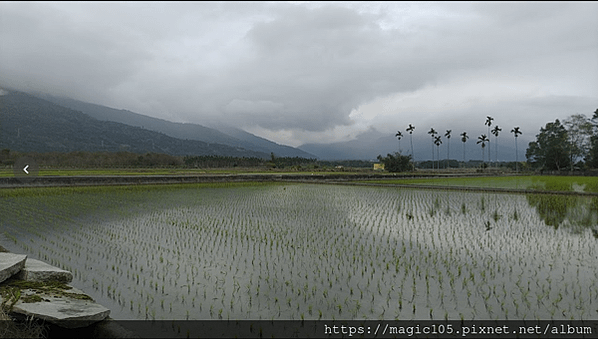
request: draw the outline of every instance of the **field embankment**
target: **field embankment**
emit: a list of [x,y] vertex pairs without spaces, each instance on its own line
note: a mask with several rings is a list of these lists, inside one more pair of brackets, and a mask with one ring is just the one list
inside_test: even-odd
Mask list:
[[375,186],[461,191],[481,192],[570,195],[598,196],[598,177],[588,176],[523,175],[491,175],[479,173],[445,173],[423,172],[392,174],[388,173],[330,172],[298,173],[279,172],[277,173],[217,173],[186,175],[83,175],[57,176],[40,176],[24,181],[15,177],[0,177],[0,188],[68,187],[101,186],[151,185],[168,184],[222,183],[231,182],[295,182]]
[[182,175],[87,175],[65,176],[40,176],[23,181],[15,177],[0,177],[0,188],[23,187],[82,186],[113,185],[167,184],[180,184],[214,182],[271,181],[295,181],[316,182],[320,181],[335,182],[340,182],[354,180],[378,180],[402,178],[447,177],[446,175],[411,173],[397,174],[375,173],[363,173],[341,172],[334,173],[324,172],[315,172],[313,173],[234,173],[212,174]]
[[23,181],[17,178],[13,177],[0,178],[0,187],[6,188],[17,187],[44,187],[67,186],[130,185],[163,184],[181,184],[214,182],[271,181],[306,181],[329,180],[359,180],[380,178],[380,175],[360,174],[356,175],[340,174],[217,174],[213,175],[125,175],[103,176],[42,176]]
[[545,175],[522,175],[520,176],[471,176],[449,177],[440,178],[436,177],[418,178],[389,178],[385,180],[366,180],[366,183],[356,183],[361,184],[414,188],[468,191],[500,192],[511,193],[531,193],[581,195],[598,196],[598,177],[590,176],[567,176]]

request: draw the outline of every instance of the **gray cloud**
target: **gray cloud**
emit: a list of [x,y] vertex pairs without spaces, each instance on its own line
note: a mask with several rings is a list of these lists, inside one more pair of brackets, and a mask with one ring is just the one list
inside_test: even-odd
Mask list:
[[[594,17],[598,9],[597,3],[352,3],[315,3],[299,4],[277,3],[0,3],[0,84],[27,90],[39,90],[173,120],[200,123],[218,118],[237,126],[264,131],[275,140],[277,131],[297,144],[324,135],[346,136],[369,130],[371,124],[379,130],[407,119],[415,124],[467,117],[471,120],[475,110],[490,112],[500,105],[521,112],[524,106],[529,116],[541,117],[555,97],[565,98],[562,107],[598,104],[598,27]],[[432,95],[439,92],[448,93],[443,105],[428,106],[439,99],[431,97],[405,100],[399,98],[416,93]],[[369,106],[374,107],[365,114],[351,114]],[[506,115],[505,120],[519,117]]]

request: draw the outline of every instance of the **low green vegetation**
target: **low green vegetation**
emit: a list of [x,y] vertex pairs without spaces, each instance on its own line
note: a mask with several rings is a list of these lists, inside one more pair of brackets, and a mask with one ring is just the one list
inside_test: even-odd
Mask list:
[[14,279],[10,279],[0,284],[0,298],[2,302],[0,305],[0,338],[35,338],[40,337],[41,332],[46,328],[42,325],[31,322],[14,322],[9,315],[17,302],[28,303],[45,302],[54,297],[68,297],[74,299],[81,300],[94,301],[89,295],[82,293],[70,292],[74,288],[59,281],[48,281],[42,282],[26,281]]
[[0,308],[0,338],[43,338],[47,337],[47,327],[37,322],[31,318],[25,321],[16,321]]
[[21,297],[21,290],[17,287],[5,285],[1,285],[0,288],[0,296],[2,300],[0,307],[1,310],[5,312],[10,312],[15,304],[18,302]]
[[[124,175],[189,175],[209,173],[218,173],[217,171],[172,169],[154,169],[148,168],[150,169],[42,169],[39,173],[40,176],[101,176]],[[2,169],[0,172],[0,177],[11,177],[15,175],[12,169]]]
[[[310,170],[300,170],[278,169],[265,170],[258,168],[233,168],[229,169],[167,169],[41,169],[38,176],[135,176],[149,176],[154,175],[158,176],[167,175],[207,175],[230,174],[278,174],[308,175],[316,173],[321,174],[347,175],[368,172],[372,171],[369,169],[347,169],[325,168]],[[14,173],[12,169],[0,169],[0,177],[13,177]]]
[[461,177],[451,178],[447,177],[439,178],[405,178],[397,179],[369,180],[366,182],[389,184],[412,185],[447,186],[458,187],[495,188],[548,191],[569,191],[590,192],[594,193],[598,192],[598,177],[582,176],[488,176],[486,177]]
[[55,296],[64,296],[75,299],[84,300],[94,300],[89,296],[82,293],[68,292],[74,288],[64,283],[57,281],[49,281],[41,282],[17,280],[12,280],[3,284],[0,290],[4,288],[13,289],[17,289],[21,291],[20,295],[23,302],[33,302],[42,301],[42,298],[36,294],[26,296],[21,292],[24,290],[30,290],[39,293]]
[[369,161],[357,160],[333,161],[321,161],[313,158],[291,157],[278,157],[273,154],[268,158],[220,156],[177,156],[155,153],[138,154],[130,152],[79,152],[61,153],[57,152],[41,153],[30,152],[26,153],[12,151],[8,149],[1,149],[0,154],[0,177],[14,176],[12,167],[19,158],[26,157],[34,159],[39,167],[39,176],[52,176],[87,175],[91,176],[116,175],[185,175],[231,173],[278,173],[283,172],[294,173],[362,171],[372,169],[373,163]]

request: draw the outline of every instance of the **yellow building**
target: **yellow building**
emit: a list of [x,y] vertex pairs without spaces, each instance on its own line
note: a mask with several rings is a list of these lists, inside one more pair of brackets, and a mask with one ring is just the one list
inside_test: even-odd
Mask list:
[[379,171],[384,170],[384,164],[380,163],[374,163],[374,167],[372,168],[376,171]]

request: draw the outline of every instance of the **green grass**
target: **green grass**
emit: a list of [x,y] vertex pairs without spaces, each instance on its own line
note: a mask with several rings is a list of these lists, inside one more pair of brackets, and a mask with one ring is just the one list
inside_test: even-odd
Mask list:
[[[129,169],[40,169],[38,176],[116,176],[147,175],[191,175],[214,174],[281,174],[308,175],[313,173],[324,174],[345,174],[347,175],[359,173],[364,173],[364,171],[354,171],[350,170],[341,172],[342,171],[312,170],[314,171],[296,171],[281,169],[264,170],[263,168],[241,168],[219,169],[146,169],[142,168],[136,169]],[[15,174],[12,169],[0,169],[0,177],[11,177]]]
[[[210,174],[228,174],[245,172],[243,173],[255,173],[255,170],[239,169],[240,170],[232,169],[150,169],[145,169],[141,168],[139,169],[40,169],[38,176],[110,176],[121,175],[125,176],[132,175],[187,175]],[[14,175],[13,171],[10,169],[0,170],[0,177],[10,177]]]
[[9,188],[0,189],[0,198],[32,197],[55,196],[70,196],[76,194],[97,194],[117,192],[121,193],[134,192],[157,192],[173,190],[185,188],[185,189],[208,188],[227,188],[272,185],[288,185],[288,183],[270,182],[245,181],[243,182],[227,182],[205,183],[181,184],[151,185],[136,185],[114,186],[95,186],[73,187],[53,187]]
[[491,177],[470,177],[448,178],[425,178],[409,179],[409,178],[385,180],[372,180],[367,182],[375,183],[415,185],[450,186],[460,187],[493,188],[518,189],[526,189],[556,191],[572,191],[577,190],[587,192],[598,192],[598,177],[576,176],[503,176],[501,177],[493,176]]

